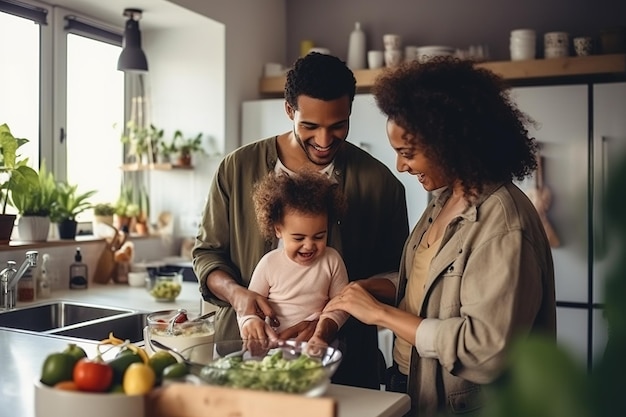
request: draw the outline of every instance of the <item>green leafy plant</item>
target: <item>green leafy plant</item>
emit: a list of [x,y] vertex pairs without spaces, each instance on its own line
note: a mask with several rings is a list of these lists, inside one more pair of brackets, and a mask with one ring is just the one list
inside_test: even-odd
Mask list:
[[51,213],[52,207],[55,203],[57,199],[57,185],[53,174],[46,169],[45,161],[43,162],[39,170],[37,183],[33,184],[28,181],[24,181],[23,177],[20,177],[12,194],[10,204],[17,209],[19,214],[23,216],[37,216],[48,217]]
[[52,207],[51,220],[55,222],[60,222],[66,220],[75,220],[77,215],[92,207],[92,206],[88,199],[96,193],[96,189],[81,193],[78,192],[78,185],[72,185],[65,181],[62,181],[57,183],[57,198]]
[[99,216],[113,216],[116,212],[116,208],[113,204],[109,203],[98,203],[93,206],[94,214],[94,215]]
[[29,186],[36,186],[39,179],[36,171],[28,166],[28,158],[20,159],[17,152],[20,147],[29,142],[28,139],[14,137],[11,132],[7,123],[0,125],[0,203],[2,207],[0,214],[6,214],[6,208],[12,198],[19,198],[20,194],[28,191]]
[[206,154],[202,141],[203,134],[199,132],[196,136],[190,137],[184,137],[182,131],[176,129],[173,139],[172,144],[174,149],[182,154],[191,154],[197,152],[204,154]]
[[173,142],[169,142],[169,143],[163,140],[162,139],[159,143],[159,155],[161,155],[162,156],[164,160],[169,160],[170,157],[177,152],[176,146]]
[[127,121],[125,133],[121,136],[121,142],[129,145],[128,156],[132,158],[138,163],[142,161],[142,157],[146,156],[149,162],[154,162],[156,159],[156,155],[159,151],[164,133],[163,129],[159,129],[154,125],[151,124],[149,127],[139,126],[132,120],[128,122]]

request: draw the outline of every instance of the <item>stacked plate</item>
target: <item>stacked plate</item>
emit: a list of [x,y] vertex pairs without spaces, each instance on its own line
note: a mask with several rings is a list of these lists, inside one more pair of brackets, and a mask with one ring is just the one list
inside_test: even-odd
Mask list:
[[447,46],[423,46],[417,48],[417,60],[421,63],[425,62],[434,57],[441,56],[452,56],[455,52],[455,48]]

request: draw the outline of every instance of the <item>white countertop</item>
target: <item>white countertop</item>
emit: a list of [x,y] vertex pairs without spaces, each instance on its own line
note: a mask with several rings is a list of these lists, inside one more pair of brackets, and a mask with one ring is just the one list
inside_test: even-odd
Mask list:
[[[11,390],[10,395],[0,400],[0,405],[6,405],[7,407],[0,407],[0,416],[19,415],[23,417],[33,417],[32,405],[23,404],[22,413],[12,414],[17,411],[14,407],[7,408],[11,404],[3,404],[5,399],[15,405],[15,400],[32,401],[34,388],[31,383],[38,373],[40,365],[48,353],[67,343],[66,339],[0,330],[0,352],[13,352],[6,359],[18,367],[11,372],[11,367],[0,375],[0,384],[5,395],[9,384],[15,388]],[[53,292],[51,299],[40,299],[30,303],[18,303],[18,308],[51,300],[69,300],[116,307],[128,308],[147,312],[180,308],[184,308],[192,315],[199,315],[201,307],[201,297],[196,283],[184,282],[182,292],[175,302],[168,303],[156,302],[144,288],[131,287],[124,284],[92,285],[86,290],[66,290]],[[332,384],[325,395],[335,398],[338,403],[338,417],[400,417],[410,410],[410,400],[408,395]],[[96,345],[85,345],[88,351],[93,349]],[[26,363],[30,364],[28,371],[23,367]],[[20,352],[24,352],[25,357],[20,359]],[[6,342],[8,346],[1,346]]]

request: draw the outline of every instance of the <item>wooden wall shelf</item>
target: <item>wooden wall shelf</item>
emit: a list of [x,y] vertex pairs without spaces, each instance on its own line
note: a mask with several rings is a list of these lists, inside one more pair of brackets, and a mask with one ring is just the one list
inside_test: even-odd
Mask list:
[[[515,85],[544,84],[548,82],[575,80],[581,80],[585,78],[598,79],[606,78],[619,80],[626,79],[626,54],[611,54],[580,57],[571,57],[517,61],[498,61],[478,63],[477,66],[487,68],[498,74]],[[264,97],[282,97],[284,92],[285,76],[265,77],[260,80],[259,91]],[[375,70],[355,70],[354,72],[357,83],[357,91],[361,93],[368,93],[377,78],[385,69],[377,69]]]
[[134,163],[132,164],[125,164],[120,168],[124,171],[140,171],[159,170],[163,171],[176,170],[192,170],[194,166],[188,166],[174,165],[170,163],[139,164]]

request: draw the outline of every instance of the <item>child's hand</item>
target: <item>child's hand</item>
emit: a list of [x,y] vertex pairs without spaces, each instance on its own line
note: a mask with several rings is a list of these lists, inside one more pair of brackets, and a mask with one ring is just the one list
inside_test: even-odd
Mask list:
[[248,316],[245,320],[240,327],[240,332],[242,339],[249,340],[266,340],[268,339],[274,341],[278,339],[278,338],[274,330],[263,320],[257,316]]

